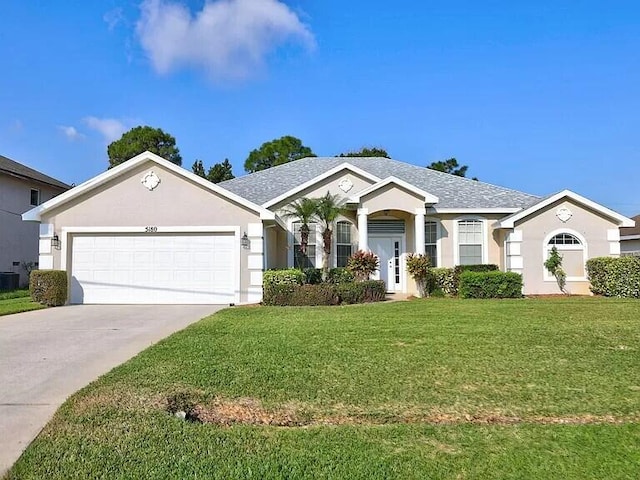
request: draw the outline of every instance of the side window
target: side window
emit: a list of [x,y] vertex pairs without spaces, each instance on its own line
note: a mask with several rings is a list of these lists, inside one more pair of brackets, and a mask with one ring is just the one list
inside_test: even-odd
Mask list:
[[429,258],[432,266],[437,268],[437,257],[438,259],[437,250],[437,222],[426,220],[425,223],[425,253]]
[[40,205],[40,191],[37,189],[31,189],[30,192],[30,205],[32,206],[36,206]]
[[578,237],[568,232],[563,232],[555,235],[549,240],[546,246],[548,256],[554,245],[562,257],[562,267],[568,277],[577,277],[581,278],[585,276],[585,247]]
[[483,264],[484,237],[483,224],[482,220],[469,219],[471,220],[458,220],[458,242],[459,264],[464,265]]
[[293,238],[294,240],[293,245],[294,253],[293,257],[294,261],[294,267],[303,269],[308,268],[315,268],[316,260],[316,223],[309,223],[309,234],[306,252],[306,254],[303,254],[300,249],[301,233],[301,228],[303,224],[299,222],[294,222],[292,226],[293,230]]

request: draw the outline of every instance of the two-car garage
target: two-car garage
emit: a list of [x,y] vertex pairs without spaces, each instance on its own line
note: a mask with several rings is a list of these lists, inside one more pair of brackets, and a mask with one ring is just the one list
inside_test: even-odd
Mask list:
[[238,284],[238,241],[234,233],[152,233],[69,234],[71,244],[71,303],[128,304],[227,304],[237,302]]

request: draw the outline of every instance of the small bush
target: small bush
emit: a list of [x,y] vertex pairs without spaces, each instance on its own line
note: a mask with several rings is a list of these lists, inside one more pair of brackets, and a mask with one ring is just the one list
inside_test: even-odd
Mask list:
[[453,268],[433,268],[432,272],[434,276],[434,281],[437,289],[439,288],[443,293],[444,295],[453,296],[457,296],[457,288]]
[[386,298],[386,286],[384,281],[376,280],[368,280],[368,281],[345,283],[340,283],[335,286],[336,291],[341,303],[348,304],[366,303],[382,301]]
[[337,267],[339,268],[334,268],[329,271],[328,282],[336,284],[355,281],[355,278],[353,274],[345,268]]
[[594,294],[613,297],[640,298],[640,257],[628,256],[616,258],[612,257],[600,257],[589,259],[586,264],[588,275],[591,285],[591,290]]
[[30,276],[30,293],[33,300],[47,306],[57,306],[64,305],[67,300],[68,284],[66,271],[54,270],[33,270]]
[[263,286],[267,288],[273,285],[296,285],[303,284],[305,280],[305,274],[301,270],[293,268],[288,269],[270,270],[264,272],[263,277]]
[[429,296],[430,292],[435,288],[435,279],[432,271],[430,259],[428,256],[420,254],[414,254],[412,253],[408,255],[406,263],[408,272],[415,280],[418,290],[420,296],[423,297]]
[[350,257],[347,262],[347,270],[351,272],[358,281],[362,281],[369,280],[370,276],[378,269],[379,264],[379,260],[377,256],[370,252],[366,252],[359,250]]
[[460,276],[459,294],[461,298],[518,298],[522,297],[522,276],[514,272],[510,272],[490,271],[484,272],[464,271]]
[[470,265],[458,265],[454,267],[454,277],[456,296],[459,292],[460,282],[460,277],[462,273],[467,271],[476,272],[480,272],[499,271],[499,267],[494,264],[474,264]]
[[307,268],[303,270],[304,276],[305,274],[305,279],[304,283],[313,285],[318,284],[322,282],[322,270],[315,268]]

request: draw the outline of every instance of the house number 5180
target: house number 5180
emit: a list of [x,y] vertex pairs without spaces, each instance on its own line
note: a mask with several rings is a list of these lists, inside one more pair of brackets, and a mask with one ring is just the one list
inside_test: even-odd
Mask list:
[[156,226],[146,226],[145,228],[145,232],[150,233],[154,233],[158,231],[158,227]]

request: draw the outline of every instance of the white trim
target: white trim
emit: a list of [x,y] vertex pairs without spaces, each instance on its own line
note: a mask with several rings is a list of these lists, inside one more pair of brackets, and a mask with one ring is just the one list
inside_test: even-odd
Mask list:
[[260,287],[255,287],[251,286],[253,287],[248,287],[247,292],[247,300],[246,304],[250,304],[257,303],[261,302],[263,297],[263,289],[260,285]]
[[523,257],[519,255],[514,255],[509,257],[509,262],[510,264],[508,268],[509,271],[516,270],[522,270],[524,267],[523,261]]
[[435,204],[440,200],[435,196],[405,181],[393,176],[390,176],[362,190],[349,198],[348,203],[360,203],[361,198],[381,188],[393,183],[424,198],[424,203]]
[[325,179],[346,169],[373,182],[379,182],[379,178],[365,171],[346,162],[345,162],[319,175],[308,181],[303,183],[272,199],[262,204],[262,207],[268,208],[304,190]]
[[414,252],[417,254],[424,255],[426,250],[425,247],[425,216],[424,209],[416,209],[416,212],[414,216]]
[[42,238],[49,238],[53,237],[54,233],[54,225],[50,223],[41,223],[39,226],[39,236]]
[[357,249],[363,251],[369,251],[368,244],[368,214],[369,212],[367,208],[357,208],[357,220],[358,238],[358,242]]
[[453,219],[453,243],[454,249],[453,254],[454,266],[458,266],[460,261],[459,248],[459,221],[466,220],[474,220],[482,222],[483,235],[482,256],[482,263],[485,264],[489,263],[488,258],[488,244],[489,240],[488,223],[487,219],[483,217],[470,215],[464,215]]
[[631,219],[620,214],[569,190],[564,190],[540,201],[534,205],[528,208],[495,223],[497,228],[514,228],[514,223],[564,198],[568,198],[608,217],[617,220],[620,227],[631,227],[635,226],[635,222]]
[[54,265],[53,255],[46,255],[40,254],[38,260],[38,268],[41,270],[48,270],[53,269]]
[[609,242],[609,254],[612,255],[619,256],[621,252],[621,250],[619,241],[613,241]]
[[262,238],[263,234],[263,224],[261,223],[249,223],[247,226],[247,233],[248,237],[259,238],[257,237]]
[[[585,237],[578,232],[569,228],[560,228],[555,230],[554,230],[545,236],[542,247],[543,251],[542,257],[544,262],[548,259],[548,254],[554,246],[560,252],[564,250],[569,251],[575,251],[582,250],[583,254],[583,276],[567,276],[566,281],[587,281],[587,275],[586,262],[588,258],[588,246]],[[571,234],[576,237],[581,243],[582,248],[579,249],[574,245],[549,245],[549,241],[555,236],[563,233]],[[543,281],[548,282],[555,282],[556,278],[550,274],[546,267],[543,266]]]
[[638,235],[628,235],[620,236],[620,241],[627,241],[636,240],[640,240],[640,234],[636,234]]
[[247,258],[247,266],[248,270],[258,270],[262,271],[263,269],[263,255],[261,254],[249,254]]
[[52,251],[51,240],[50,238],[40,238],[39,241],[39,254],[51,254]]
[[614,229],[608,229],[607,232],[607,240],[610,241],[616,241],[616,242],[620,240],[620,230],[616,228]]
[[494,208],[447,208],[432,207],[428,208],[428,214],[482,214],[505,213],[514,213],[523,209],[519,208],[506,207]]
[[259,214],[262,220],[276,220],[274,213],[227,190],[202,178],[175,164],[157,155],[147,151],[138,155],[127,161],[77,186],[26,212],[21,216],[24,221],[39,221],[46,212],[63,204],[115,178],[124,174],[145,162],[150,161],[159,165],[170,171],[195,183],[208,190],[246,207]]

